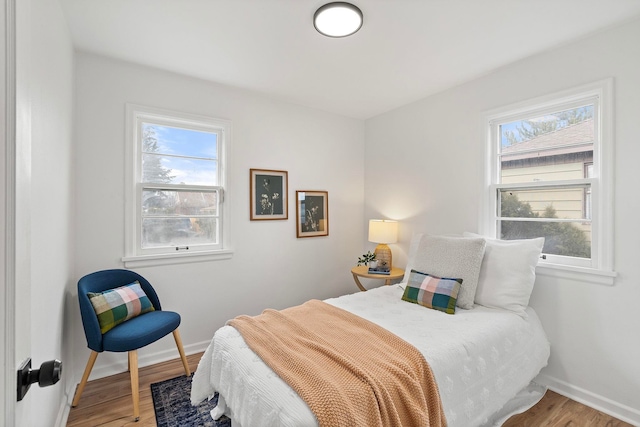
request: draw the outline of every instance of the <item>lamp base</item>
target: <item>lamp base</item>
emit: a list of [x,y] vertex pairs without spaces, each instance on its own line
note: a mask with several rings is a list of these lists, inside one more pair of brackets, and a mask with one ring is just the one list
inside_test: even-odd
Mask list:
[[387,244],[380,243],[382,244],[378,244],[374,251],[376,258],[375,258],[378,262],[378,267],[388,267],[390,270],[392,267],[392,254],[391,250]]

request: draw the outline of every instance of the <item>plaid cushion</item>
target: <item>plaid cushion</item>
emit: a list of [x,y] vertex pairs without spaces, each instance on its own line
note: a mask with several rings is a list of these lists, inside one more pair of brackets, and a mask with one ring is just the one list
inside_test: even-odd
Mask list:
[[417,271],[412,269],[402,299],[406,301],[414,303],[450,314],[454,314],[459,291],[463,280],[454,278],[441,278]]
[[142,289],[139,282],[136,281],[128,285],[113,289],[100,293],[87,293],[98,318],[102,335],[119,324],[127,320],[147,312],[154,311],[154,308],[149,299]]

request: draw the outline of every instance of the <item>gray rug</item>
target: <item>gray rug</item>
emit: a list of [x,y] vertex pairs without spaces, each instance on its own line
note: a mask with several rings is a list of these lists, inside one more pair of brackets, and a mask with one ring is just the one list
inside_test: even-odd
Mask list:
[[157,425],[159,427],[231,427],[231,423],[230,419],[224,416],[217,421],[212,419],[209,412],[217,405],[217,393],[211,401],[205,401],[195,407],[191,405],[190,400],[191,385],[192,377],[187,377],[183,375],[178,377],[160,382],[151,384],[151,389]]

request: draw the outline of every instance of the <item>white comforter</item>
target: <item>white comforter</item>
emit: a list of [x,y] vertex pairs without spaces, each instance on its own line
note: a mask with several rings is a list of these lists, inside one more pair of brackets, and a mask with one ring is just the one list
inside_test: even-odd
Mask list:
[[[432,369],[439,387],[444,410],[450,427],[470,427],[494,424],[497,415],[521,390],[525,389],[547,362],[550,350],[546,336],[533,309],[528,308],[526,318],[506,311],[476,306],[470,310],[457,309],[453,316],[401,300],[403,285],[392,285],[327,300],[327,302],[365,318],[387,329],[411,343],[422,352]],[[237,330],[229,326],[218,329],[200,362],[193,380],[191,399],[194,405],[219,391],[220,396],[219,405],[213,416],[227,415],[231,418],[233,427],[275,427],[317,427],[316,418],[301,398],[250,350]],[[539,392],[533,398],[540,398]]]

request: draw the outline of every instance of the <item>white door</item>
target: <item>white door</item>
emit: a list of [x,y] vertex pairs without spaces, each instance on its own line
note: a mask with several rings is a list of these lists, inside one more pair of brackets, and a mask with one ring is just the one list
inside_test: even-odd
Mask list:
[[0,96],[1,101],[0,124],[0,140],[2,147],[0,155],[0,193],[3,224],[0,238],[2,245],[0,252],[0,293],[4,315],[0,317],[0,360],[2,368],[3,387],[0,424],[21,427],[31,425],[32,404],[28,396],[18,404],[16,397],[16,384],[17,368],[30,354],[30,198],[30,151],[31,139],[30,135],[31,117],[29,97],[29,1],[3,0],[0,12]]
[[2,369],[3,388],[0,406],[0,414],[3,414],[3,418],[0,422],[4,425],[13,425],[15,392],[13,377],[14,363],[13,322],[13,304],[9,301],[13,300],[13,288],[10,282],[14,271],[9,267],[12,263],[10,254],[6,249],[12,246],[12,219],[8,215],[13,209],[14,204],[8,188],[9,184],[7,178],[7,164],[10,157],[14,157],[8,149],[8,136],[13,132],[7,126],[8,117],[14,109],[12,105],[13,101],[7,98],[8,87],[13,83],[7,82],[7,69],[13,61],[7,59],[10,54],[7,50],[7,18],[8,0],[4,0],[0,12],[0,97],[2,101],[0,108],[0,216],[4,220],[0,231],[0,283],[1,309],[4,315],[0,316],[0,365]]

